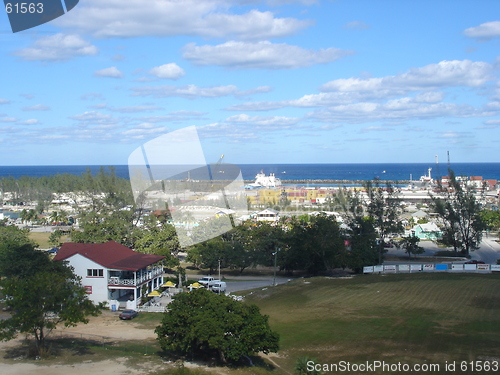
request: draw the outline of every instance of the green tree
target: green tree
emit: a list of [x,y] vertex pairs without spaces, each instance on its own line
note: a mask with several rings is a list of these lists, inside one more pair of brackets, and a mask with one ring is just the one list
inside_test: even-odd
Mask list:
[[99,315],[101,306],[96,306],[88,299],[84,289],[80,284],[80,280],[64,262],[54,262],[49,259],[47,254],[36,250],[30,244],[20,246],[10,246],[1,250],[0,255],[0,275],[2,279],[0,285],[3,289],[3,293],[7,296],[6,304],[12,312],[10,318],[0,321],[0,339],[6,341],[14,338],[21,333],[30,334],[34,336],[38,355],[44,355],[46,351],[46,339],[50,332],[62,323],[66,326],[73,326],[80,322],[88,323],[87,315]]
[[500,210],[483,209],[480,214],[483,220],[487,227],[487,230],[494,231],[499,231],[500,229]]
[[304,270],[309,273],[316,274],[323,272],[328,272],[338,267],[346,267],[346,259],[345,244],[340,232],[340,228],[334,216],[322,215],[310,216],[307,221],[296,218],[292,221],[291,226],[286,239],[287,245],[284,250],[279,254],[280,258],[280,264],[286,271],[300,270]]
[[267,316],[261,315],[258,307],[254,305],[249,305],[226,296],[216,294],[204,289],[199,289],[192,292],[178,294],[174,300],[169,306],[169,311],[164,314],[161,324],[155,330],[162,349],[176,352],[182,355],[189,355],[195,357],[217,357],[224,363],[237,361],[241,357],[260,352],[277,352],[279,348],[279,335],[270,329]]
[[448,189],[441,188],[442,195],[436,196],[432,196],[433,208],[441,220],[443,235],[439,242],[447,246],[453,246],[456,252],[461,251],[463,255],[469,256],[470,252],[479,248],[482,238],[482,232],[487,226],[481,214],[481,206],[477,200],[474,190],[471,186],[464,186],[457,180],[453,171],[449,169],[449,174],[450,184]]
[[285,248],[285,238],[287,234],[284,230],[282,225],[275,225],[265,221],[261,221],[256,223],[252,222],[245,223],[246,227],[247,225],[249,246],[253,254],[253,259],[254,265],[260,265],[269,267],[274,265],[274,252],[276,252],[278,248]]
[[21,229],[14,225],[7,225],[5,220],[2,221],[0,221],[0,253],[4,249],[11,245],[16,245],[30,244],[35,247],[39,246],[28,237],[30,232],[28,228]]
[[380,242],[378,246],[379,252],[379,264],[382,264],[383,256],[385,252],[384,245],[385,239],[391,234],[399,234],[404,232],[404,228],[401,221],[400,216],[402,212],[402,208],[398,190],[389,183],[385,187],[381,187],[378,180],[373,181],[369,181],[364,184],[368,198],[367,209],[368,215],[373,221],[373,223],[378,232]]
[[412,254],[415,255],[424,253],[425,249],[423,247],[419,246],[420,239],[419,237],[410,235],[411,236],[404,237],[400,243],[400,247],[404,249],[410,258]]
[[174,226],[165,222],[158,224],[134,229],[134,235],[133,246],[136,251],[149,254],[161,255],[166,257],[164,261],[165,265],[172,268],[179,265],[179,261],[176,257],[179,251],[180,247]]
[[343,234],[347,243],[347,266],[357,273],[362,272],[363,267],[375,265],[379,263],[379,249],[377,243],[377,234],[374,225],[374,218],[366,216],[360,196],[358,192],[351,192],[345,188],[338,191],[336,198],[336,202],[342,213],[343,221]]
[[79,226],[81,230],[73,230],[71,233],[71,238],[73,242],[84,243],[101,243],[109,241],[115,241],[126,246],[133,247],[134,238],[133,214],[132,210],[119,210],[104,214],[94,211],[82,212],[79,216]]
[[186,259],[188,262],[192,262],[195,267],[208,268],[211,275],[213,273],[218,269],[219,259],[221,263],[221,268],[227,267],[227,257],[228,245],[220,236],[191,246],[188,250],[188,255]]
[[61,246],[61,238],[63,237],[64,233],[64,232],[58,229],[57,229],[51,233],[49,237],[49,244],[53,246],[57,247]]

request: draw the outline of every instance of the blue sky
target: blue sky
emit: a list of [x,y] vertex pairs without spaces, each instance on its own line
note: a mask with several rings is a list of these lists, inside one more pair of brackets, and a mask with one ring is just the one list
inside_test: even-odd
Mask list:
[[197,125],[207,161],[216,161],[222,153],[231,163],[321,163],[434,162],[436,154],[443,163],[449,150],[453,162],[500,162],[500,2],[496,0],[461,1],[331,0],[233,0],[82,0],[72,11],[46,24],[13,35],[5,11],[0,11],[0,165],[101,165],[126,164],[129,154],[143,143],[174,130]]

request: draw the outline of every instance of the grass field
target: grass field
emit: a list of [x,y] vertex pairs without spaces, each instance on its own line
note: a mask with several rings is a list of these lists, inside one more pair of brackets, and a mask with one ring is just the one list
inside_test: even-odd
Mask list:
[[280,333],[282,350],[273,361],[292,373],[297,357],[308,357],[316,359],[318,363],[337,364],[343,361],[358,364],[367,361],[384,361],[389,364],[405,363],[410,364],[436,363],[441,365],[441,373],[450,373],[443,370],[445,365],[454,361],[500,360],[500,275],[494,274],[437,274],[364,275],[348,279],[315,278],[298,280],[278,287],[252,293],[245,300],[259,305],[262,313],[269,315],[271,327]]
[[[52,247],[53,246],[49,244],[49,238],[51,233],[43,232],[30,232],[29,234],[29,238],[36,242],[39,246],[39,248],[43,249],[47,249]],[[69,241],[71,237],[67,236],[63,236],[60,241],[63,243]]]

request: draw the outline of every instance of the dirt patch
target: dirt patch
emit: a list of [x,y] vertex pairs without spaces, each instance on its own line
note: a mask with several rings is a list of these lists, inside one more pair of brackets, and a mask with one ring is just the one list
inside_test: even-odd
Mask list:
[[79,324],[73,327],[58,329],[63,332],[84,334],[85,335],[95,335],[108,337],[117,340],[142,340],[157,339],[153,329],[151,330],[140,328],[139,325],[132,320],[120,320],[118,316],[119,312],[102,311],[104,312],[98,317],[91,317],[88,324]]
[[160,370],[161,365],[153,366],[149,363],[142,368],[132,368],[128,365],[126,359],[117,359],[115,360],[108,360],[96,362],[84,362],[72,365],[52,365],[48,366],[40,364],[26,363],[20,363],[8,365],[6,364],[0,364],[0,368],[2,375],[31,375],[35,373],[38,375],[86,375],[96,373],[111,375],[117,374],[124,375],[132,375],[147,374],[151,372]]
[[[165,364],[161,363],[159,359],[146,361],[142,364],[135,363],[132,368],[125,357],[99,361],[85,360],[79,363],[69,365],[57,363],[57,358],[53,359],[48,363],[43,360],[39,361],[26,360],[22,358],[6,359],[8,351],[21,346],[24,337],[20,335],[17,339],[6,342],[0,342],[0,374],[5,375],[26,375],[35,373],[39,375],[68,375],[86,375],[95,373],[106,374],[145,374],[165,368]],[[137,328],[138,324],[133,321],[122,321],[118,318],[119,312],[104,311],[99,317],[91,317],[89,324],[80,324],[74,327],[56,329],[52,334],[52,337],[60,337],[62,331],[64,336],[69,335],[80,336],[84,339],[97,339],[103,337],[118,341],[123,340],[154,340],[156,336],[153,330]]]

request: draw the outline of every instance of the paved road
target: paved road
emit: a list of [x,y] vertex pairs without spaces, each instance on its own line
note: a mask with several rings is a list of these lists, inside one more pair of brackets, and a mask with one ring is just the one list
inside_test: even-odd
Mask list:
[[[487,264],[496,264],[498,258],[500,260],[500,244],[495,241],[498,237],[491,236],[487,237],[483,235],[483,239],[479,249],[471,252],[471,259],[483,261]],[[421,256],[433,256],[436,251],[443,250],[452,250],[452,248],[444,249],[437,246],[434,242],[430,241],[421,241],[420,246],[424,247],[425,251]],[[403,249],[390,248],[387,254],[391,255],[400,256],[407,256]]]
[[500,259],[500,244],[495,241],[496,237],[489,236],[491,237],[483,237],[483,241],[482,241],[480,249],[475,251],[471,252],[471,259],[480,260],[484,261],[487,264],[496,264],[497,260]]
[[[231,277],[224,280],[227,284],[227,293],[233,293],[231,292],[246,290],[258,288],[271,287],[273,283],[273,277],[249,277],[243,276],[241,277]],[[287,282],[291,280],[290,278],[276,277],[276,284],[282,284]]]

